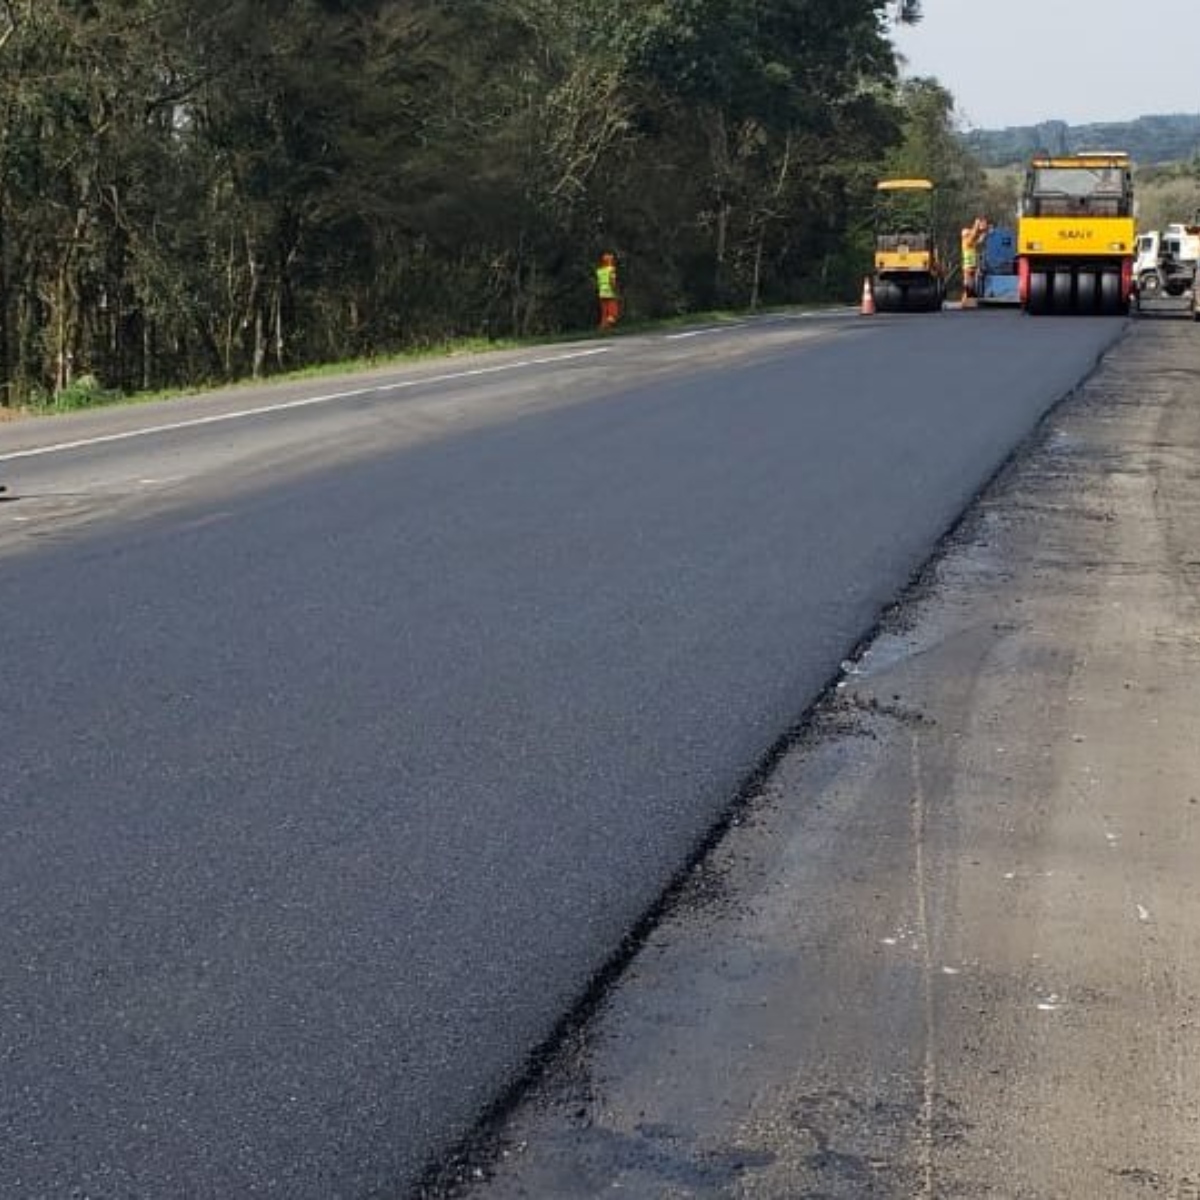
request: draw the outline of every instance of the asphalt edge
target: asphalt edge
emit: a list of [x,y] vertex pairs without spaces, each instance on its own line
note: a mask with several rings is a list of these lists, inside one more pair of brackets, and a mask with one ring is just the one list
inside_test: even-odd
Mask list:
[[1003,493],[1018,464],[1046,443],[1052,422],[1064,406],[1082,394],[1130,334],[1133,322],[1127,318],[1119,335],[1102,350],[1076,384],[1052,402],[1024,438],[1018,442],[968,500],[963,509],[936,540],[929,555],[914,569],[893,600],[881,609],[872,625],[843,655],[840,666],[740,783],[731,801],[697,843],[667,885],[585,987],[579,998],[528,1056],[524,1067],[507,1087],[483,1109],[470,1130],[447,1148],[424,1170],[410,1194],[411,1200],[463,1200],[468,1190],[486,1180],[506,1149],[504,1130],[510,1116],[538,1085],[555,1076],[587,1040],[587,1030],[622,977],[661,924],[686,904],[707,859],[760,798],[780,763],[812,734],[816,716],[836,698],[840,685],[881,634],[898,628],[904,612],[922,600],[936,584],[938,569],[983,516],[980,504]]

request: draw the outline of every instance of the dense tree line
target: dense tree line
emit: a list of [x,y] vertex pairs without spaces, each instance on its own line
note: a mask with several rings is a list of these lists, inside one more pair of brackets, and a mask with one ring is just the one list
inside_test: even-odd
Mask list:
[[592,319],[591,265],[601,248],[617,251],[634,311],[644,315],[848,294],[861,270],[872,180],[912,139],[915,96],[917,124],[947,134],[952,105],[941,89],[900,88],[887,21],[921,15],[908,0],[490,0],[0,0],[0,397],[9,405],[63,390],[85,376],[126,391],[233,378],[466,335],[523,335],[584,326]]

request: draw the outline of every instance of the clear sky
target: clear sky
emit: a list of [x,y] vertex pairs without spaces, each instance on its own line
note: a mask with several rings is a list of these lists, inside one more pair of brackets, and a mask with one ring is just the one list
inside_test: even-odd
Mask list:
[[894,43],[908,61],[907,74],[934,76],[955,95],[961,119],[970,127],[994,128],[1061,119],[1073,124],[1128,120],[1148,114],[1200,113],[1200,0],[1144,0],[1139,5],[1125,0],[923,0],[924,20],[916,26],[895,29]]

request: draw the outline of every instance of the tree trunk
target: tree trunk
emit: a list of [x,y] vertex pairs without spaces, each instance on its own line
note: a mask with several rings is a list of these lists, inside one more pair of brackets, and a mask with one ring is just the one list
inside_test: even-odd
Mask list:
[[759,308],[763,256],[766,236],[766,225],[760,225],[755,245],[751,291],[748,305],[753,312]]
[[252,378],[256,380],[263,378],[267,351],[267,330],[263,307],[263,271],[259,256],[251,236],[246,236],[247,262],[250,279],[250,289],[248,301],[246,322],[252,330],[251,369]]
[[729,228],[733,208],[723,195],[718,199],[717,218],[717,232],[714,271],[714,290],[717,303],[723,303],[725,298],[726,265],[728,252]]
[[9,299],[11,293],[9,285],[8,242],[6,235],[6,210],[4,193],[0,189],[0,407],[10,407],[14,402],[14,383],[11,377],[11,339],[10,330],[15,309]]
[[237,285],[236,250],[233,238],[231,236],[226,262],[226,292],[225,301],[226,309],[221,351],[223,368],[226,379],[232,379],[234,375],[234,349],[237,336],[237,323],[236,306]]
[[272,341],[276,366],[277,370],[282,371],[285,363],[284,307],[283,302],[284,282],[281,278],[276,281],[274,290],[272,308]]
[[152,366],[154,358],[154,343],[152,322],[143,309],[142,330],[142,345],[141,386],[144,393],[153,390],[154,377],[152,371]]

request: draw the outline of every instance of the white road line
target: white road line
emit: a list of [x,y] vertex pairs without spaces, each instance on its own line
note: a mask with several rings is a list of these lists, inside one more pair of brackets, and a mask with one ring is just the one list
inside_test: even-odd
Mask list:
[[397,391],[496,374],[536,366],[556,364],[609,353],[613,347],[598,347],[584,350],[451,373],[373,385],[289,401],[156,425],[118,433],[108,434],[0,454],[0,462],[43,456],[109,443],[118,442],[326,404],[379,392]]
[[720,333],[732,329],[778,325],[801,321],[842,320],[848,315],[857,314],[858,310],[854,305],[833,309],[780,314],[756,317],[751,320],[732,322],[719,326],[702,328],[664,335],[663,340],[683,340]]
[[731,329],[744,328],[749,322],[738,322],[716,327],[710,327],[666,335],[664,340],[682,340],[719,333]]

